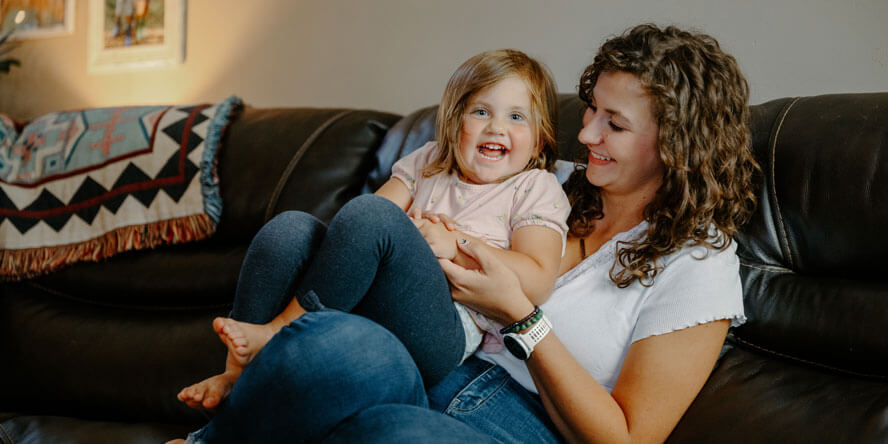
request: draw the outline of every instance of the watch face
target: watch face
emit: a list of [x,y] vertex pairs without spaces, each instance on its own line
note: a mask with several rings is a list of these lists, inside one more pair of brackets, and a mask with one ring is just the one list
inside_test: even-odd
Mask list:
[[510,335],[505,335],[503,339],[504,344],[511,354],[512,354],[517,358],[523,360],[527,360],[529,356],[522,343]]

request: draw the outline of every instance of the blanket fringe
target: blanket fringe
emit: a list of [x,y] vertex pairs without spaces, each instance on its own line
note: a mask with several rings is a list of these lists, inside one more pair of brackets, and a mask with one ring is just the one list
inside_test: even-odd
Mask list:
[[16,281],[33,278],[59,269],[80,261],[99,261],[125,251],[152,248],[162,245],[189,242],[207,238],[215,232],[216,225],[206,213],[187,216],[145,224],[121,227],[90,240],[78,243],[66,245],[13,250],[8,249],[0,251],[0,281]]

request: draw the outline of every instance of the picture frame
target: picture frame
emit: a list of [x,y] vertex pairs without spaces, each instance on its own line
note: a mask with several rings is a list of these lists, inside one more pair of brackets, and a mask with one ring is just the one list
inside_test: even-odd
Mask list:
[[186,0],[89,0],[88,53],[88,72],[93,73],[102,73],[167,68],[183,63],[185,55],[186,14],[187,10]]
[[4,32],[12,30],[11,40],[20,40],[36,38],[52,37],[73,34],[74,28],[75,0],[46,0],[39,2],[24,0],[0,0],[0,25]]

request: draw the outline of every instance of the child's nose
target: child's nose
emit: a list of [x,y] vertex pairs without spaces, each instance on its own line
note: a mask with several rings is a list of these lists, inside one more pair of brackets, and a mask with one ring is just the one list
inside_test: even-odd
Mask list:
[[487,127],[487,131],[492,134],[501,135],[505,134],[505,125],[500,119],[494,118],[489,121]]

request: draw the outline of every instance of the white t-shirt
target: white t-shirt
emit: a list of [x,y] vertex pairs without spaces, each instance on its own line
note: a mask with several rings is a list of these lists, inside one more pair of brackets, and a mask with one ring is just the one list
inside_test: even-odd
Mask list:
[[[622,290],[609,279],[609,271],[614,263],[617,241],[637,239],[645,234],[647,223],[643,222],[631,230],[617,235],[593,254],[557,279],[551,298],[540,307],[551,321],[553,331],[577,360],[602,386],[611,391],[616,383],[625,356],[632,343],[651,336],[663,334],[715,320],[730,319],[735,327],[745,322],[736,243],[721,252],[703,247],[687,247],[659,260],[658,264],[664,267],[655,278],[652,286],[644,287],[637,281]],[[524,362],[517,359],[507,352],[491,354],[480,351],[475,356],[504,367],[517,382],[534,393],[538,393]]]

